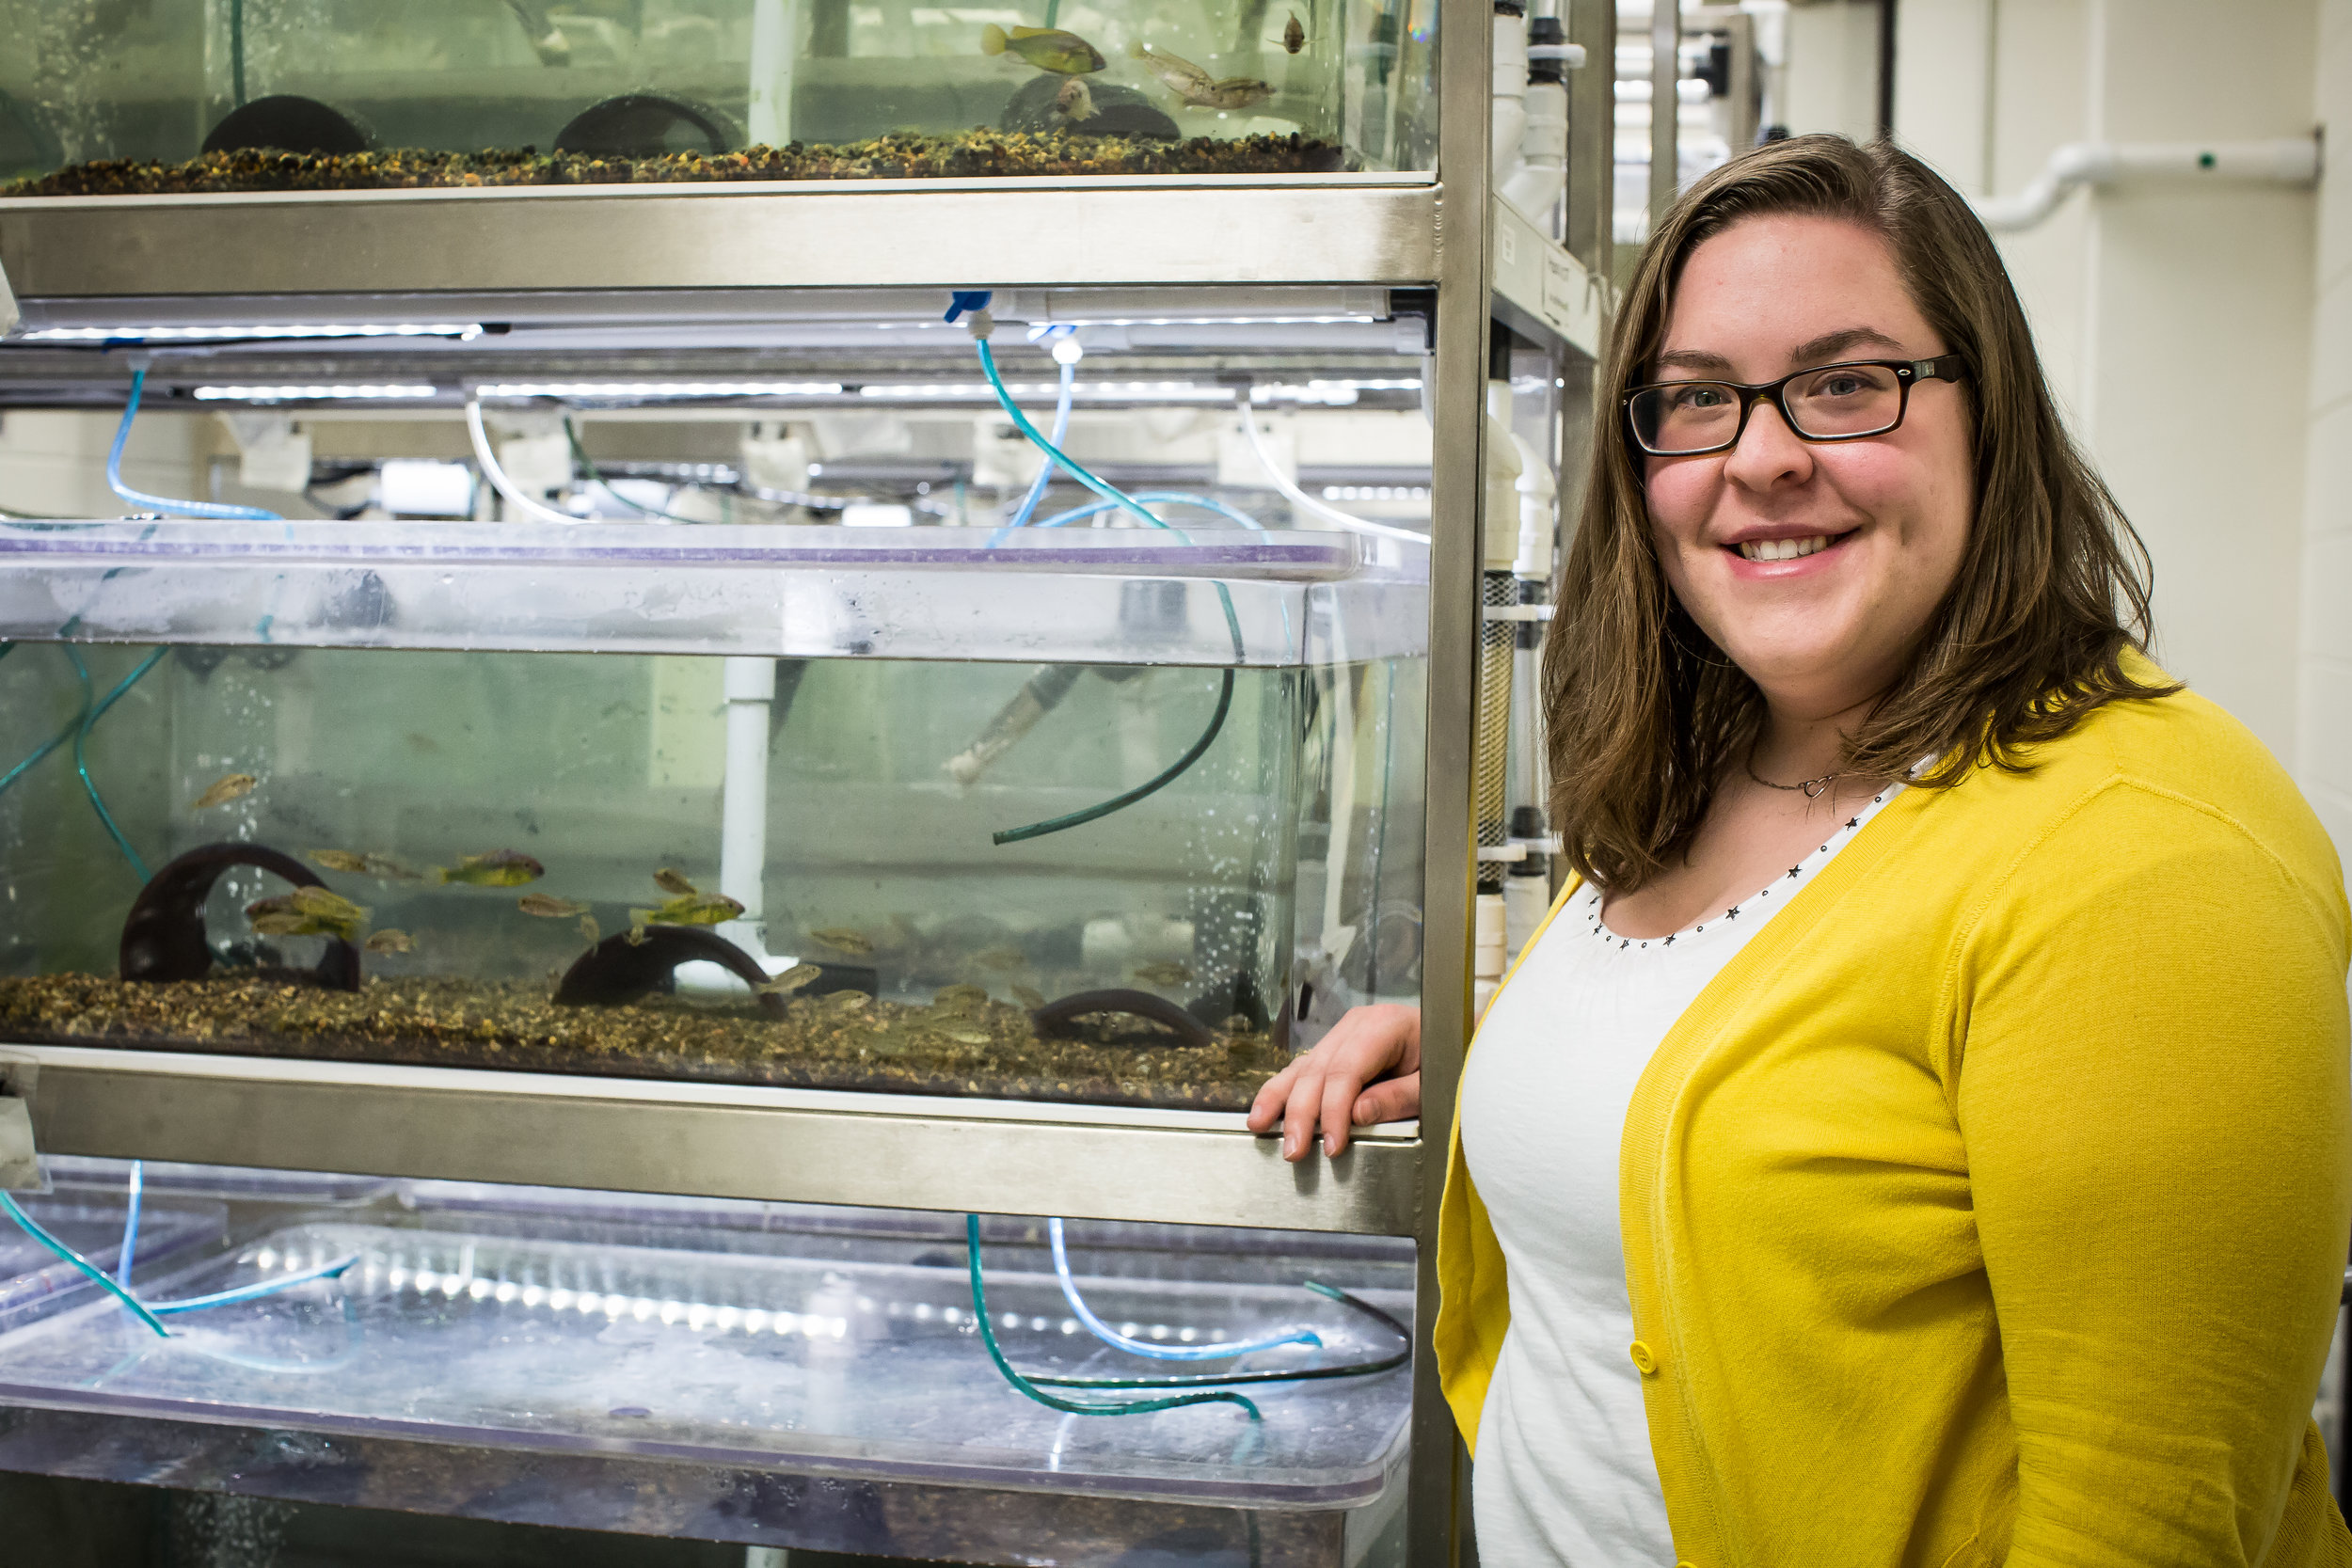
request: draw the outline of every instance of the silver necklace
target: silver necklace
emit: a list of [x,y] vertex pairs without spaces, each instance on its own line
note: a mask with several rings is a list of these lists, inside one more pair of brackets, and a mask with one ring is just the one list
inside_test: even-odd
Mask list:
[[1841,773],[1838,769],[1813,779],[1804,780],[1792,784],[1780,784],[1761,778],[1753,768],[1752,751],[1743,760],[1743,767],[1752,780],[1764,787],[1784,792],[1801,792],[1809,800],[1818,799]]

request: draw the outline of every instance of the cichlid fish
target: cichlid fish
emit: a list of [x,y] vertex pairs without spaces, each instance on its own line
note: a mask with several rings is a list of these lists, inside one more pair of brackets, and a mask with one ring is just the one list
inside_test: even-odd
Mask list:
[[1073,123],[1080,123],[1097,117],[1097,113],[1090,91],[1081,77],[1073,75],[1067,78],[1057,93],[1053,108]]
[[520,911],[528,915],[546,918],[567,918],[587,913],[591,905],[565,899],[542,893],[533,893],[522,896],[516,903]]
[[334,849],[314,849],[308,852],[308,858],[326,869],[346,873],[364,874],[368,869],[368,857],[362,854]]
[[972,961],[981,968],[999,971],[1016,970],[1027,967],[1026,956],[1017,947],[1000,946],[984,950],[975,955]]
[[650,940],[644,925],[633,924],[624,935],[625,942],[631,946],[643,946]]
[[869,956],[876,950],[873,941],[864,933],[855,929],[835,927],[811,930],[811,937],[822,945],[855,956]]
[[1033,1010],[1046,1006],[1046,999],[1041,992],[1025,985],[1013,985],[1010,989],[1016,1000],[1024,1006]]
[[1280,39],[1281,43],[1287,54],[1295,55],[1302,50],[1306,41],[1305,30],[1295,11],[1291,11]]
[[763,994],[787,995],[803,989],[819,977],[822,972],[819,966],[805,963],[796,964],[755,989]]
[[956,984],[945,988],[936,992],[933,1001],[934,1007],[943,1012],[954,1014],[967,1013],[988,1002],[988,992],[984,988],[968,984]]
[[665,867],[655,871],[653,878],[658,886],[666,893],[679,896],[691,895],[697,891],[693,883],[681,873],[674,869]]
[[259,900],[246,907],[246,914],[257,934],[272,936],[330,935],[354,942],[370,911],[322,887],[302,887],[293,893]]
[[522,885],[539,879],[546,873],[543,864],[527,854],[508,849],[461,857],[455,868],[434,868],[427,880],[437,885],[455,882],[478,886],[505,887]]
[[993,1037],[984,1031],[969,1028],[948,1028],[942,1031],[946,1037],[957,1043],[972,1046],[981,1046],[993,1043]]
[[1195,978],[1195,971],[1179,961],[1158,961],[1138,966],[1134,972],[1135,977],[1150,984],[1165,987],[1173,987],[1187,984]]
[[1272,88],[1262,80],[1237,77],[1215,80],[1202,69],[1174,55],[1152,49],[1138,41],[1130,45],[1130,54],[1192,108],[1225,111],[1248,108],[1272,97]]
[[1064,29],[1015,26],[1009,31],[992,23],[983,28],[980,44],[981,54],[993,56],[1010,53],[1033,67],[1062,75],[1073,76],[1104,70],[1107,61],[1089,41]]
[[259,785],[257,777],[248,773],[235,772],[223,776],[205,789],[193,802],[193,809],[203,810],[230,802],[251,793]]
[[589,944],[594,945],[599,942],[601,934],[601,927],[592,915],[583,915],[580,919],[578,927],[580,935]]
[[394,928],[388,928],[373,932],[364,942],[364,949],[371,954],[384,955],[405,954],[413,950],[415,944],[413,940],[406,932]]
[[692,893],[670,898],[653,910],[633,909],[629,911],[632,927],[655,925],[678,926],[715,926],[739,916],[745,908],[739,901],[725,895]]
[[855,990],[844,990],[831,995],[824,999],[824,1006],[835,1013],[845,1015],[862,1010],[869,1006],[873,999],[866,992]]

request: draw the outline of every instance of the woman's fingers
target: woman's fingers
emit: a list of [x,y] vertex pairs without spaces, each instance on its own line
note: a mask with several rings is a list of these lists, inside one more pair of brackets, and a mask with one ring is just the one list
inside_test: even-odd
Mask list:
[[1327,1156],[1344,1150],[1353,1126],[1386,1117],[1359,1117],[1356,1112],[1367,1085],[1397,1070],[1414,1074],[1410,1091],[1388,1093],[1374,1102],[1401,1116],[1414,1115],[1418,1105],[1418,1010],[1397,1005],[1355,1008],[1311,1051],[1289,1065],[1259,1092],[1249,1112],[1248,1124],[1256,1132],[1270,1131],[1278,1113],[1282,1125],[1284,1159],[1294,1161],[1304,1158],[1311,1142],[1318,1142]]
[[1420,1074],[1416,1072],[1372,1085],[1356,1098],[1351,1119],[1359,1127],[1384,1122],[1412,1119],[1419,1116],[1421,1092]]

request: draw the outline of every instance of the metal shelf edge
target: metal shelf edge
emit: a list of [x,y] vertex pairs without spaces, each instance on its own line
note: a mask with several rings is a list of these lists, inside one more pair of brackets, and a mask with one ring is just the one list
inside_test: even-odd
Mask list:
[[576,195],[558,200],[415,199],[422,192],[332,193],[333,201],[219,198],[119,206],[129,198],[0,205],[0,260],[20,298],[527,290],[1171,284],[1220,282],[1425,284],[1437,276],[1437,185],[1085,187],[1035,189],[728,191],[724,201],[676,189]]
[[1249,1134],[1238,1115],[883,1096],[733,1085],[37,1046],[9,1046],[0,1057],[39,1066],[29,1094],[38,1147],[52,1153],[728,1197],[1397,1235],[1413,1233],[1423,1147],[1417,1124],[1386,1130],[1335,1160],[1284,1166],[1277,1139]]

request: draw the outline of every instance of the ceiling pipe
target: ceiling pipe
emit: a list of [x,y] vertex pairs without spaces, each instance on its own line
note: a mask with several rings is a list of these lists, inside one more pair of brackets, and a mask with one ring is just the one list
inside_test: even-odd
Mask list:
[[2258,141],[2160,143],[2074,142],[2057,147],[2043,169],[2016,196],[1975,201],[1974,208],[1988,230],[2012,233],[2033,228],[2048,217],[2074,188],[2084,185],[2106,186],[2124,179],[2147,177],[2305,185],[2315,182],[2321,171],[2321,140],[2317,135]]

